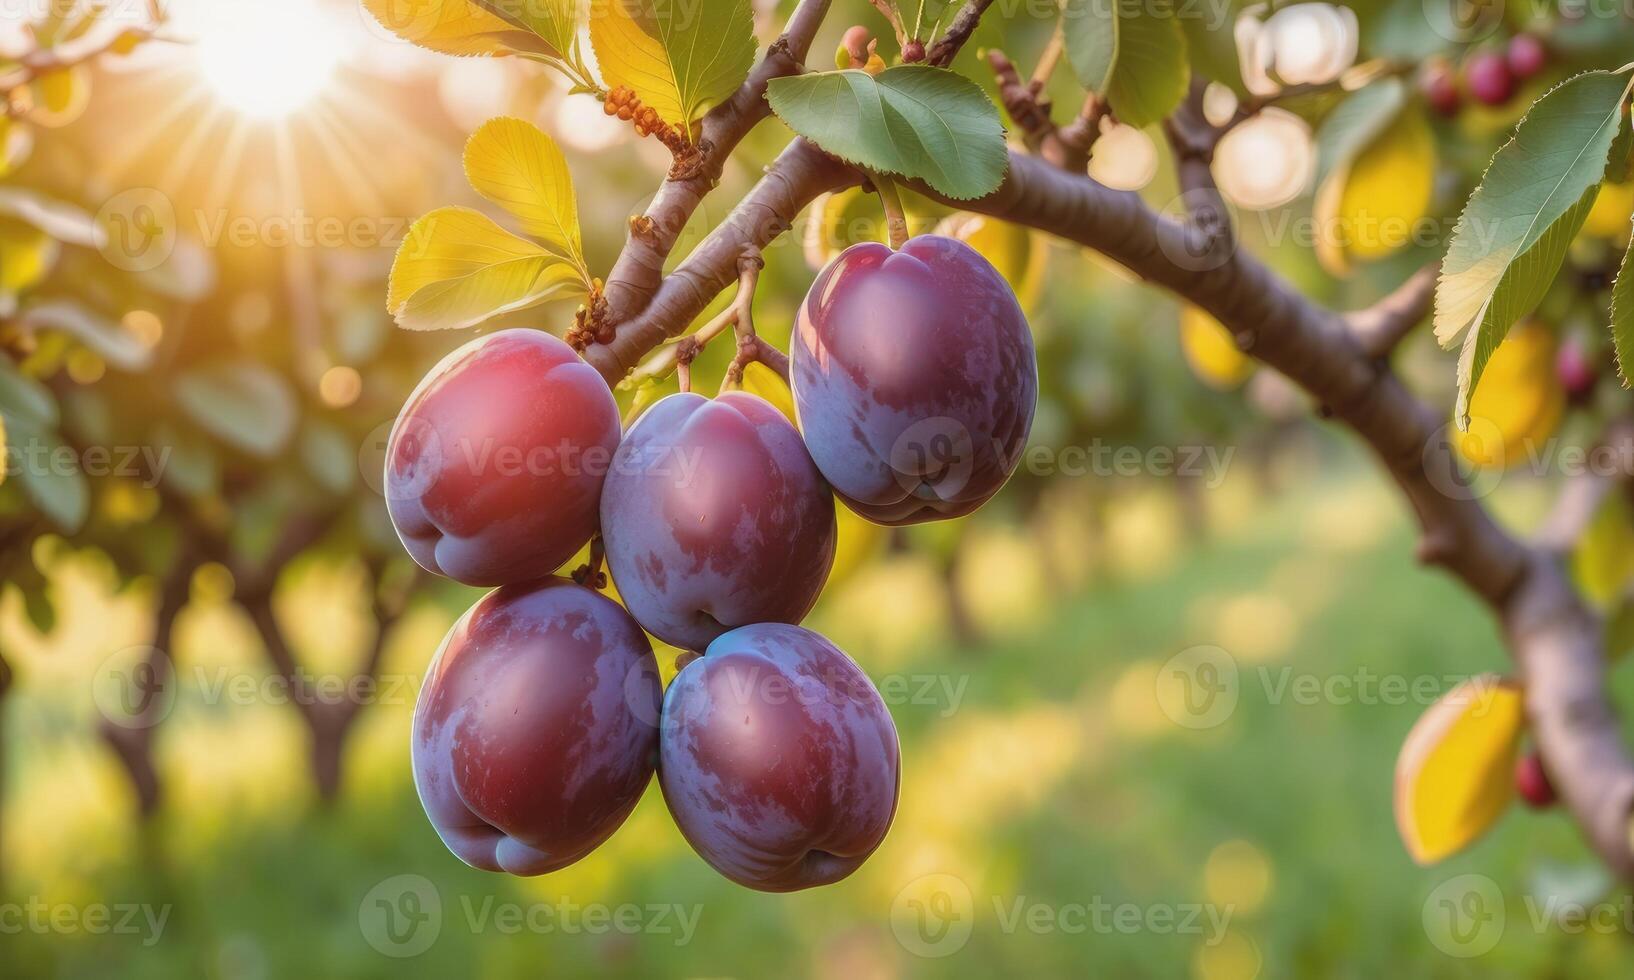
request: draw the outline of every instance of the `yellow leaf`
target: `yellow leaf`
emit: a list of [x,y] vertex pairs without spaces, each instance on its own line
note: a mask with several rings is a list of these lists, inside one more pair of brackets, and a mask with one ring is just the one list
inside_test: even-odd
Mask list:
[[1199,308],[1188,305],[1182,308],[1180,316],[1180,339],[1182,351],[1188,364],[1196,376],[1210,386],[1222,390],[1234,389],[1246,381],[1255,371],[1255,362],[1238,348],[1230,332],[1214,318]]
[[393,264],[387,305],[401,327],[414,330],[455,329],[476,326],[498,315],[536,306],[583,290],[575,268],[535,243],[511,234],[477,211],[461,208],[442,208],[427,215],[414,224]]
[[527,28],[508,22],[472,0],[363,0],[365,8],[384,28],[400,38],[441,53],[458,56],[489,56],[506,54],[514,51],[534,53],[558,58],[563,57],[574,33],[574,21],[570,18],[563,25],[558,16],[564,11],[570,14],[577,0],[547,0],[539,13],[533,12],[539,1],[524,6],[530,12],[516,15]]
[[593,0],[589,22],[589,33],[603,78],[609,87],[628,87],[664,120],[688,132],[691,124],[734,93],[748,75],[757,52],[749,0],[710,0],[692,5],[637,3],[627,0]]
[[49,272],[60,253],[60,245],[43,231],[29,224],[0,216],[0,312],[4,312],[8,297],[14,297],[38,284]]
[[1575,544],[1571,558],[1571,566],[1574,578],[1585,595],[1596,606],[1606,608],[1621,597],[1625,588],[1634,576],[1634,522],[1631,518],[1629,503],[1623,494],[1612,493],[1602,502],[1588,528]]
[[28,115],[30,121],[47,128],[60,128],[77,120],[87,107],[90,98],[91,80],[89,72],[84,66],[76,66],[46,73],[36,80],[31,87],[34,105]]
[[464,153],[465,172],[473,188],[484,197],[518,217],[524,232],[543,242],[547,250],[571,263],[580,273],[588,290],[590,277],[584,259],[576,198],[572,179],[565,157],[556,142],[531,124],[515,118],[497,118],[486,123],[470,138]]
[[1489,468],[1507,468],[1539,455],[1565,415],[1566,396],[1556,374],[1556,337],[1542,321],[1530,320],[1516,326],[1494,352],[1470,402],[1470,426],[1456,435],[1459,451],[1470,463]]
[[825,588],[832,588],[846,582],[880,553],[888,539],[889,531],[883,526],[874,524],[854,512],[848,507],[839,504],[836,508],[837,535],[835,561]]
[[1488,673],[1460,684],[1429,708],[1414,726],[1404,742],[1395,772],[1394,805],[1398,829],[1410,855],[1421,865],[1433,864],[1467,847],[1489,829],[1503,813],[1513,797],[1513,771],[1524,720],[1522,693],[1513,682]]
[[1332,275],[1348,275],[1351,260],[1374,261],[1388,256],[1412,244],[1431,205],[1437,157],[1434,135],[1421,113],[1407,111],[1349,164],[1331,176],[1317,196],[1318,258]]
[[1581,234],[1596,237],[1624,241],[1629,238],[1631,223],[1634,218],[1634,180],[1620,184],[1608,182],[1603,184],[1586,218]]
[[791,424],[797,424],[795,405],[791,389],[778,373],[757,361],[749,363],[745,368],[742,386],[743,390],[760,397],[775,407],[787,417]]
[[[814,200],[803,240],[805,258],[813,270],[820,270],[847,248],[865,241],[887,242],[889,237],[883,208],[877,195],[856,186],[842,191],[822,194]],[[911,234],[918,235],[931,231],[942,217],[940,206],[906,188],[899,188]]]

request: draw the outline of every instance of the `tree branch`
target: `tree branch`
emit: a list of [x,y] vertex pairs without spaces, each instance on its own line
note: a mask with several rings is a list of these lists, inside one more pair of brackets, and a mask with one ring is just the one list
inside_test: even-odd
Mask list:
[[929,49],[927,61],[931,66],[945,67],[949,65],[974,32],[987,8],[992,5],[993,0],[968,0],[941,38]]
[[[1240,348],[1289,377],[1321,401],[1324,415],[1341,422],[1367,443],[1415,512],[1421,529],[1420,559],[1444,567],[1495,610],[1525,681],[1527,713],[1533,738],[1563,799],[1603,860],[1623,877],[1634,877],[1629,821],[1634,798],[1634,768],[1606,693],[1603,628],[1574,590],[1554,554],[1524,544],[1495,524],[1463,477],[1443,413],[1416,399],[1353,329],[1352,321],[1309,300],[1245,251],[1230,246],[1223,204],[1216,219],[1179,224],[1154,213],[1134,193],[1114,191],[1034,157],[1012,154],[1008,176],[995,193],[975,202],[950,202],[919,184],[916,190],[955,207],[1003,218],[1100,251],[1137,274],[1201,307],[1230,329]],[[721,226],[666,280],[651,269],[651,299],[608,345],[594,345],[585,355],[611,383],[622,377],[648,350],[685,328],[732,279],[745,246],[764,248],[820,193],[857,183],[860,175],[797,139]],[[1207,210],[1219,196],[1206,165],[1223,128],[1202,129],[1200,95],[1195,91],[1178,125],[1168,126],[1188,176],[1183,178]],[[970,0],[931,52],[931,63],[946,65],[992,0]]]
[[1434,295],[1440,271],[1440,262],[1433,262],[1423,267],[1394,291],[1370,307],[1348,314],[1345,319],[1350,329],[1365,352],[1372,357],[1388,357],[1408,334],[1426,318],[1433,309]]
[[804,140],[797,140],[789,146],[744,199],[674,272],[664,278],[646,308],[619,327],[611,344],[594,344],[583,355],[612,385],[618,383],[652,348],[685,330],[722,290],[738,279],[738,260],[749,246],[760,250],[779,237],[811,201],[823,192],[860,183],[858,172],[826,156]]
[[605,289],[608,321],[617,326],[638,313],[653,299],[663,279],[663,269],[682,231],[705,197],[718,184],[729,156],[750,131],[771,113],[764,94],[771,79],[799,73],[816,33],[828,12],[831,0],[802,0],[787,23],[783,35],[771,47],[736,93],[704,117],[701,129],[702,158],[688,173],[666,179],[642,218],[634,219],[626,246],[608,276]]
[[1203,234],[1208,255],[1222,260],[1233,247],[1233,233],[1228,210],[1211,171],[1214,155],[1222,132],[1208,122],[1204,112],[1204,98],[1207,82],[1194,76],[1186,99],[1173,115],[1164,122],[1164,130],[1176,161],[1178,181],[1184,202],[1193,222]]
[[[1243,249],[1219,252],[1198,228],[1156,215],[1135,193],[1111,190],[1082,175],[1069,174],[1035,157],[1012,154],[1008,176],[997,192],[976,202],[942,202],[1032,227],[1102,252],[1145,279],[1206,310],[1232,331],[1239,347],[1288,376],[1320,400],[1326,413],[1366,441],[1413,509],[1421,528],[1420,560],[1443,566],[1495,610],[1526,682],[1527,709],[1534,738],[1563,798],[1608,866],[1634,878],[1628,831],[1630,804],[1634,804],[1634,769],[1604,689],[1603,639],[1599,622],[1585,609],[1553,555],[1522,543],[1495,524],[1465,482],[1443,413],[1418,400],[1358,337],[1349,318],[1311,302]],[[620,377],[646,350],[689,323],[733,278],[743,245],[765,246],[819,193],[858,182],[858,174],[797,139],[727,221],[665,283],[651,307],[619,338],[623,344],[592,349],[592,362],[609,378]],[[928,186],[914,185],[920,193],[939,198]]]

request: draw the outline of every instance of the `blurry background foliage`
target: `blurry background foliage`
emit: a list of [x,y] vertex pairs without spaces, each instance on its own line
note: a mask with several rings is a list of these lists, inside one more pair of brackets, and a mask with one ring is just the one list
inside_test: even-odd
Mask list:
[[[610,844],[568,871],[532,882],[480,875],[449,857],[420,813],[409,777],[407,732],[418,675],[470,593],[417,575],[394,540],[378,491],[385,428],[421,374],[469,334],[395,331],[385,308],[385,276],[410,221],[444,204],[483,207],[459,168],[465,138],[492,116],[521,117],[559,140],[575,177],[589,269],[607,271],[670,158],[542,68],[514,58],[446,58],[392,39],[351,3],[177,1],[155,41],[137,3],[57,3],[33,20],[0,22],[0,411],[11,464],[0,488],[0,899],[173,905],[159,942],[77,931],[5,936],[7,974],[268,977],[317,968],[338,975],[761,975],[789,970],[848,978],[1019,971],[1226,978],[1381,973],[1412,956],[1433,976],[1477,975],[1426,947],[1421,900],[1448,875],[1474,869],[1535,895],[1595,896],[1606,886],[1564,817],[1510,818],[1471,854],[1425,872],[1403,855],[1388,817],[1391,760],[1423,705],[1274,703],[1268,685],[1295,674],[1459,677],[1504,663],[1492,623],[1453,585],[1414,566],[1403,514],[1354,447],[1328,435],[1286,381],[1243,360],[1219,325],[1089,254],[1001,224],[909,200],[914,222],[969,238],[1002,268],[1027,304],[1041,355],[1035,448],[1151,448],[1207,446],[1232,453],[1222,478],[1022,471],[994,504],[968,520],[895,534],[846,519],[837,576],[812,620],[877,678],[933,679],[933,694],[892,704],[907,760],[900,816],[881,854],[841,886],[768,901],[713,876],[675,833],[654,790]],[[1617,5],[1590,5],[1576,20],[1512,3],[1495,38],[1526,26],[1547,35],[1554,59],[1509,105],[1435,118],[1418,103],[1411,65],[1468,52],[1425,27],[1425,0],[1233,8],[1248,92],[1382,68],[1346,121],[1334,90],[1291,101],[1234,131],[1216,163],[1244,242],[1310,293],[1341,307],[1371,299],[1444,249],[1444,236],[1416,243],[1301,239],[1302,222],[1451,219],[1524,106],[1563,76],[1628,60],[1634,29]],[[1608,188],[1511,368],[1530,399],[1466,454],[1483,463],[1516,433],[1593,433],[1597,404],[1560,405],[1552,353],[1570,343],[1604,371],[1605,293],[1634,197]],[[815,269],[848,243],[885,233],[876,199],[850,191],[818,202],[802,228],[768,251],[756,322],[781,347]],[[702,910],[696,937],[514,934],[472,928],[461,905],[496,902],[673,903]],[[1235,909],[1225,935],[1003,931],[996,907],[1027,903],[1214,903]],[[1197,643],[1226,647],[1243,668],[1240,707],[1218,728],[1191,732],[1165,718],[1156,695],[1167,658]],[[1629,962],[1625,937],[1511,928],[1478,974],[1613,976]],[[954,959],[922,959],[899,940],[892,906],[926,873],[954,873],[974,894],[974,933]],[[405,873],[433,881],[445,911],[438,941],[412,961],[381,956],[358,919],[370,888]],[[1157,128],[1117,127],[1099,144],[1090,173],[1165,208],[1177,189]],[[1574,561],[1580,579],[1610,611],[1626,611],[1630,518],[1625,504],[1595,523]],[[772,119],[752,133],[675,251],[682,257],[755,180],[789,133]],[[1029,67],[1050,41],[1051,22],[989,16],[955,67],[993,93],[979,50],[996,46]],[[1402,355],[1411,382],[1451,403],[1452,356],[1416,336]],[[379,694],[333,705],[279,696],[278,679],[350,682],[372,674]],[[98,696],[111,678],[146,669],[175,677],[160,703],[133,706]],[[1535,521],[1549,488],[1521,474],[1494,492],[1506,521]],[[814,50],[829,51],[852,22],[889,34],[869,2],[840,0]],[[514,313],[494,324],[567,329],[572,303]],[[716,345],[694,368],[700,390],[720,382],[730,345]],[[787,3],[756,3],[761,43],[774,37]],[[162,263],[132,262],[131,235],[163,245]],[[1047,91],[1074,107],[1082,89],[1062,70]],[[752,371],[750,388],[783,400],[777,379]],[[128,447],[100,466],[92,448]]]

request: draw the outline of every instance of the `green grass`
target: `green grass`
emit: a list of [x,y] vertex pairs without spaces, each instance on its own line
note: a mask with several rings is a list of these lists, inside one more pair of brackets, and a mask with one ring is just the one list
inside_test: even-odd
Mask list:
[[[1349,698],[1302,705],[1273,697],[1281,670],[1324,680],[1390,675],[1439,686],[1506,664],[1493,622],[1453,582],[1413,564],[1409,529],[1392,509],[1373,543],[1350,549],[1310,542],[1311,516],[1331,488],[1317,487],[1182,555],[1168,572],[1138,581],[1103,582],[981,648],[926,647],[897,669],[912,675],[964,680],[962,701],[896,706],[906,765],[903,813],[886,846],[855,878],[831,889],[763,897],[720,880],[684,847],[652,791],[611,847],[559,878],[520,882],[464,869],[441,848],[403,778],[386,790],[354,788],[334,811],[313,813],[294,803],[277,818],[226,816],[203,852],[176,839],[174,814],[163,817],[149,860],[71,868],[104,900],[172,906],[164,935],[149,948],[137,937],[29,932],[1,939],[6,975],[170,977],[719,976],[945,976],[1250,977],[1355,977],[1596,977],[1628,975],[1628,927],[1582,936],[1533,926],[1532,915],[1549,898],[1537,875],[1551,868],[1584,869],[1593,864],[1565,816],[1515,811],[1473,849],[1432,870],[1414,867],[1397,840],[1389,804],[1395,752],[1424,705]],[[1292,639],[1262,661],[1239,656],[1240,702],[1225,724],[1202,732],[1129,722],[1112,703],[1120,678],[1194,645],[1223,643],[1212,608],[1242,594],[1281,596],[1294,613]],[[1447,955],[1428,940],[1425,899],[1440,884],[1468,872],[1490,876],[1504,895],[1508,927],[1493,950],[1470,960]],[[1210,901],[1203,874],[1211,852],[1225,841],[1245,841],[1271,870],[1264,901],[1230,909],[1229,937],[1143,925],[1120,929],[1111,913],[1184,917]],[[402,874],[428,878],[442,900],[441,930],[425,952],[390,959],[371,947],[359,911],[370,888]],[[952,873],[970,890],[969,941],[947,958],[918,957],[898,937],[915,935],[904,886],[924,873]],[[563,932],[543,910],[560,900],[618,906],[679,905],[698,916],[696,935]],[[467,915],[486,903],[536,909],[517,932]],[[1005,928],[1015,908],[1036,909],[1044,928]],[[1276,590],[1316,575],[1329,577],[1290,599]],[[1394,508],[1394,501],[1361,495],[1358,506]],[[27,833],[16,816],[7,833]]]

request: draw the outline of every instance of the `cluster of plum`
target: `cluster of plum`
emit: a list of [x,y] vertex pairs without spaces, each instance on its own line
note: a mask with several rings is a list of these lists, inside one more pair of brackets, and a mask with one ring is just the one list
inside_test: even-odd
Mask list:
[[[427,569],[471,585],[498,586],[455,624],[432,663],[414,715],[413,768],[422,803],[442,839],[459,858],[478,868],[534,876],[567,866],[605,841],[630,813],[655,771],[671,814],[694,849],[721,874],[750,888],[783,892],[837,881],[854,871],[881,843],[894,816],[901,774],[895,725],[873,682],[823,636],[799,627],[826,583],[835,556],[835,496],[867,519],[896,525],[961,516],[981,506],[1006,482],[1025,445],[1038,393],[1029,325],[1005,279],[973,249],[953,239],[924,235],[899,249],[867,243],[846,250],[820,275],[797,317],[790,369],[800,429],[769,403],[747,393],[669,395],[648,410],[626,434],[604,379],[561,341],[543,332],[510,329],[472,341],[439,364],[410,397],[389,439],[385,485],[392,519],[408,551]],[[598,591],[594,569],[576,581],[556,575],[596,534],[621,605]],[[687,652],[665,691],[648,633]]]
[[1521,82],[1536,77],[1548,64],[1548,52],[1542,40],[1533,34],[1522,33],[1513,36],[1503,49],[1485,48],[1471,52],[1464,60],[1461,87],[1456,69],[1448,62],[1442,59],[1427,63],[1420,80],[1422,94],[1432,110],[1447,118],[1455,117],[1462,108],[1465,93],[1479,104],[1493,107],[1505,105],[1514,97]]

